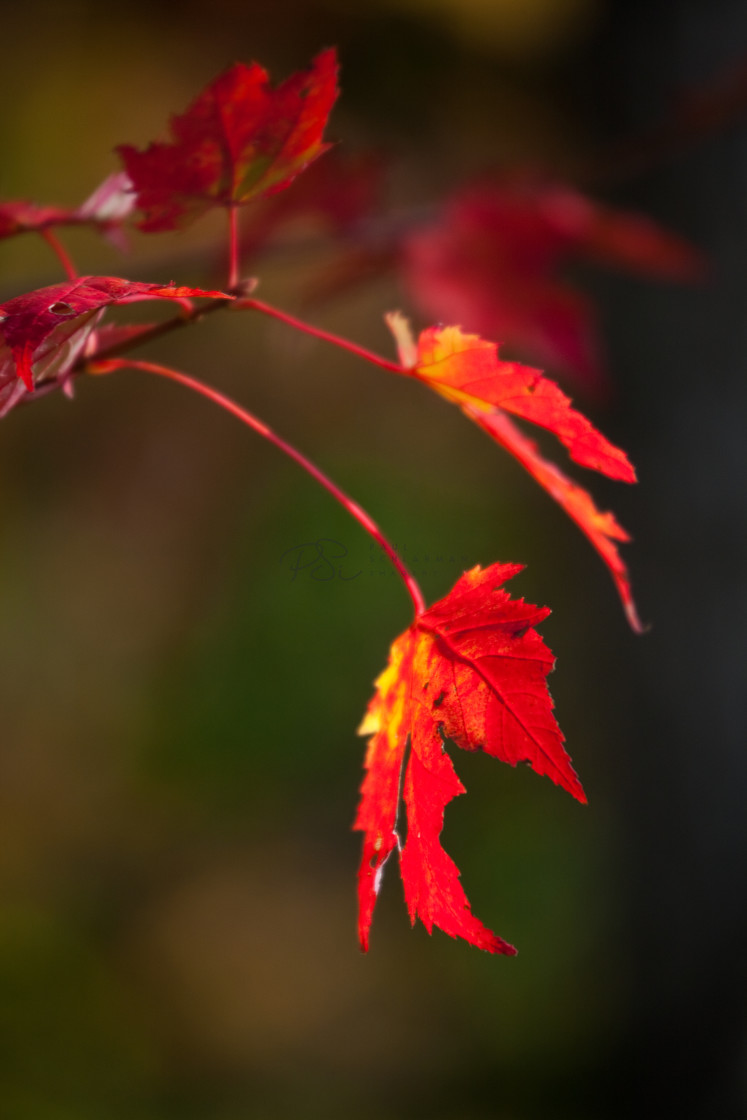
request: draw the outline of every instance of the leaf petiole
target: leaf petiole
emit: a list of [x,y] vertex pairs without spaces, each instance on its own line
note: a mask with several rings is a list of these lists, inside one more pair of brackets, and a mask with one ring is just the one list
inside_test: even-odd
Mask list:
[[61,242],[53,231],[49,228],[40,228],[39,233],[55,254],[62,266],[69,280],[76,280],[78,277],[78,273],[69,255]]
[[235,203],[228,206],[229,245],[229,262],[228,287],[229,291],[233,291],[238,286],[240,277],[239,250],[238,207]]
[[231,304],[231,310],[255,310],[276,319],[296,329],[346,350],[378,366],[391,372],[401,373],[405,371],[401,364],[384,358],[367,349],[356,344],[343,337],[316,327],[262,301],[252,298],[238,299]]

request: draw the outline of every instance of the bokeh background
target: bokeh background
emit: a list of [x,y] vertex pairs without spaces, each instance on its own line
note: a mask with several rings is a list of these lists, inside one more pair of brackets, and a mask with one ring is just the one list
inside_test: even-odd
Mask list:
[[[533,163],[567,174],[580,165],[600,168],[605,200],[637,209],[690,239],[711,262],[703,284],[669,285],[589,270],[580,279],[599,309],[613,393],[588,410],[639,466],[640,487],[594,486],[637,539],[627,553],[647,635],[629,632],[607,574],[580,534],[518,468],[436,396],[267,321],[224,316],[151,349],[238,396],[357,495],[409,559],[429,598],[444,594],[464,567],[499,559],[528,563],[514,590],[554,609],[542,631],[559,659],[551,687],[570,750],[591,799],[586,809],[531,773],[462,754],[454,761],[469,793],[448,808],[445,836],[477,915],[520,948],[517,959],[496,959],[408,924],[395,866],[388,868],[367,958],[356,948],[354,885],[360,839],[351,830],[364,744],[353,734],[392,639],[408,623],[408,599],[357,526],[289,462],[202,401],[133,373],[80,385],[74,405],[58,395],[6,418],[0,441],[0,1113],[11,1120],[278,1120],[349,1117],[365,1120],[552,1120],[665,1115],[730,1120],[747,1112],[745,716],[747,617],[745,301],[747,297],[747,126],[740,108],[671,146],[634,146],[693,89],[719,85],[747,57],[747,10],[728,0],[301,0],[103,4],[26,2],[3,11],[0,195],[76,205],[115,164],[114,143],[144,143],[231,61],[258,59],[279,78],[304,66],[323,45],[339,46],[343,90],[330,130],[349,150],[386,152],[391,209],[406,216],[488,167]],[[82,230],[67,239],[86,271],[197,284],[211,281],[204,250],[221,230],[209,217],[186,239],[136,236],[126,261]],[[314,322],[391,353],[380,313],[395,306],[416,314],[393,277],[382,277],[313,309]],[[262,261],[262,295],[292,309],[327,248],[318,239]],[[0,245],[1,299],[59,278],[46,246],[24,237]],[[343,544],[345,581],[293,576],[288,551],[325,536]]]

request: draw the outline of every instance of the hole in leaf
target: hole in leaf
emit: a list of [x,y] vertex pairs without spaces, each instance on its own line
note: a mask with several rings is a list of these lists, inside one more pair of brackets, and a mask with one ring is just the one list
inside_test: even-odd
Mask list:
[[394,830],[397,837],[398,849],[401,851],[406,841],[408,829],[407,810],[404,798],[404,786],[406,773],[409,763],[412,750],[411,736],[408,734],[407,740],[401,763],[397,801],[397,811],[395,815]]
[[76,315],[77,313],[73,307],[68,303],[63,301],[58,301],[49,306],[48,310],[55,315],[62,317],[68,317]]

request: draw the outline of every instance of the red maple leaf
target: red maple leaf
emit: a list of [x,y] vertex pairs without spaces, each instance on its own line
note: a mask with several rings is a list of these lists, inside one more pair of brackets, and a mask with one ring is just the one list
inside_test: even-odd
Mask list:
[[[511,598],[500,586],[523,569],[519,564],[494,564],[483,570],[478,566],[463,574],[449,594],[419,615],[413,624],[392,644],[388,665],[380,677],[359,732],[370,736],[360,805],[354,827],[365,834],[358,878],[360,943],[367,950],[370,926],[384,865],[395,847],[400,851],[400,866],[411,922],[419,916],[430,933],[434,925],[487,951],[511,954],[516,950],[475,918],[459,881],[459,871],[439,842],[445,807],[452,798],[465,791],[443,746],[446,737],[465,750],[481,750],[513,766],[523,761],[585,803],[584,791],[563,747],[563,736],[554,717],[545,679],[555,663],[552,655],[534,628],[550,611]],[[401,787],[406,810],[407,836],[402,847],[396,826]],[[411,752],[405,767],[407,743]]]
[[519,363],[499,359],[497,344],[464,332],[458,327],[429,328],[421,333],[415,350],[406,335],[408,328],[406,321],[395,313],[386,318],[399,344],[401,360],[411,374],[424,381],[447,399],[476,410],[489,412],[499,408],[519,416],[553,432],[566,448],[574,461],[616,479],[635,482],[635,473],[624,452],[612,444],[579,412],[571,407],[570,400],[555,383],[537,370]]
[[571,260],[584,259],[654,277],[691,281],[703,273],[702,257],[683,239],[666,231],[647,218],[601,206],[566,186],[516,177],[464,188],[445,204],[434,223],[409,235],[402,246],[401,264],[404,281],[427,317],[460,324],[466,329],[505,342],[541,363],[561,370],[589,388],[600,387],[603,369],[593,304],[564,277],[561,270]]
[[599,510],[588,492],[565,475],[558,467],[541,456],[532,440],[528,439],[507,416],[498,411],[489,414],[465,410],[475,422],[515,457],[535,479],[560,505],[586,535],[609,569],[632,629],[640,633],[644,628],[639,619],[633,598],[627,568],[619,553],[616,542],[628,542],[630,538],[611,512]]
[[156,299],[185,301],[192,297],[232,298],[217,291],[127,281],[116,277],[92,277],[88,276],[39,289],[14,298],[0,305],[0,414],[4,414],[22,393],[16,386],[19,380],[29,392],[39,380],[63,377],[81,354],[103,311],[107,306]]
[[396,312],[386,317],[397,341],[400,359],[407,372],[421,380],[449,400],[459,405],[464,413],[506,449],[510,451],[585,532],[610,569],[632,628],[642,629],[633,602],[627,573],[614,542],[630,539],[611,514],[598,511],[589,494],[537,453],[535,445],[526,438],[509,419],[507,412],[549,430],[563,443],[573,461],[620,481],[635,482],[636,475],[625,453],[607,440],[581,413],[571,407],[571,402],[554,382],[528,366],[500,360],[497,344],[463,333],[458,327],[430,328],[422,332],[416,345],[406,320]]
[[144,152],[126,144],[117,148],[137,193],[137,206],[145,213],[138,226],[148,232],[181,227],[215,205],[233,206],[279,190],[329,147],[321,137],[337,93],[337,57],[331,48],[320,53],[308,71],[295,74],[272,90],[267,72],[257,64],[238,63],[218,77],[200,93],[184,114],[170,118],[171,141],[152,143]]

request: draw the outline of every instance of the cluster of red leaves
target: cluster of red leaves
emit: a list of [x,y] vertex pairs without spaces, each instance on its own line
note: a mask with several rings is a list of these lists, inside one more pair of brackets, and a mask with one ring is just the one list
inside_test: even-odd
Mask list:
[[53,379],[58,384],[64,384],[65,379],[90,342],[102,313],[107,307],[155,299],[165,299],[182,302],[194,297],[230,298],[221,292],[127,281],[116,277],[81,277],[75,280],[46,287],[10,300],[0,306],[0,416],[5,415],[25,394],[44,381]]
[[[405,896],[412,922],[418,916],[429,931],[435,926],[491,952],[513,953],[513,948],[482,925],[472,914],[455,866],[439,843],[445,805],[464,790],[442,745],[446,737],[464,749],[480,749],[511,765],[524,761],[584,802],[583,790],[563,748],[545,678],[553,666],[553,657],[533,627],[550,612],[512,599],[498,586],[521,570],[521,566],[497,564],[465,573],[447,597],[418,616],[412,626],[395,641],[360,732],[371,735],[356,827],[365,833],[359,880],[359,937],[365,949],[384,864],[399,841],[396,827],[402,770],[408,743],[411,749],[401,788],[407,815],[407,838],[399,856]],[[640,630],[627,572],[614,543],[628,538],[611,514],[598,511],[589,494],[548,463],[509,418],[509,413],[553,432],[576,462],[620,481],[635,482],[635,474],[626,456],[575,410],[557,385],[532,368],[499,359],[497,345],[453,327],[426,329],[415,342],[403,317],[391,314],[388,319],[398,344],[403,369],[453,403],[520,461],[581,527],[610,568],[632,628]]]
[[[80,207],[71,210],[15,201],[0,204],[0,238],[27,232],[47,233],[57,226],[91,224],[116,239],[125,220],[137,207],[142,213],[137,225],[148,232],[170,229],[187,222],[214,206],[235,206],[282,189],[330,146],[320,139],[337,94],[337,64],[334,50],[322,51],[308,72],[296,74],[273,90],[265,70],[256,64],[237,64],[210,84],[183,115],[171,119],[172,143],[153,142],[143,153],[125,144],[118,149],[126,169],[109,177]],[[65,377],[82,355],[104,307],[151,298],[186,300],[193,296],[222,296],[220,292],[130,282],[110,277],[85,277],[17,297],[0,306],[0,332],[5,343],[0,352],[0,415],[6,414],[36,382],[53,380],[65,385]]]
[[[549,611],[510,598],[502,585],[520,570],[520,565],[496,564],[466,572],[446,597],[427,609],[408,583],[417,609],[413,624],[395,641],[360,731],[371,736],[356,828],[365,832],[358,890],[360,942],[365,949],[384,863],[400,842],[396,825],[401,797],[407,814],[407,835],[399,857],[409,915],[492,952],[515,952],[473,916],[456,867],[440,845],[444,808],[463,789],[444,747],[444,738],[467,750],[481,750],[513,766],[523,761],[583,802],[584,794],[564,748],[545,681],[554,659],[534,628]],[[330,146],[321,138],[338,89],[335,52],[323,51],[308,70],[272,89],[261,66],[237,64],[213,81],[183,114],[170,120],[171,140],[152,143],[145,151],[119,147],[126,171],[111,177],[78,209],[66,210],[18,202],[0,205],[0,237],[88,222],[112,236],[134,209],[145,233],[181,227],[212,207],[234,208],[262,198],[255,222],[245,229],[245,244],[257,249],[279,225],[303,212],[321,215],[335,228],[346,229],[371,205],[378,165],[334,162],[321,164],[292,202],[273,197]],[[448,206],[437,224],[404,238],[405,273],[422,304],[469,327],[484,325],[520,342],[542,326],[552,358],[581,360],[586,313],[552,274],[562,255],[575,250],[650,270],[680,274],[694,266],[690,250],[638,219],[620,218],[556,188],[530,197],[510,192],[466,195]],[[514,455],[584,530],[611,570],[632,626],[639,628],[628,578],[615,543],[628,539],[611,514],[598,512],[589,495],[543,458],[510,419],[515,416],[554,433],[576,463],[625,482],[636,478],[626,455],[603,437],[554,384],[535,369],[500,359],[496,345],[454,326],[428,329],[415,341],[401,315],[388,317],[398,344],[401,366],[378,362],[427,383]],[[231,299],[233,294],[105,277],[79,277],[11,299],[0,306],[0,416],[38,386],[67,385],[74,371],[122,368],[124,361],[99,359],[149,333],[147,326],[100,328],[101,317],[109,306],[154,299],[176,300],[191,311],[191,298]],[[365,514],[342,496],[360,521],[375,529]],[[195,380],[166,369],[167,375],[195,387]],[[489,286],[496,302],[479,302]],[[508,290],[514,293],[514,310],[507,310]],[[142,361],[140,368],[165,369]]]

